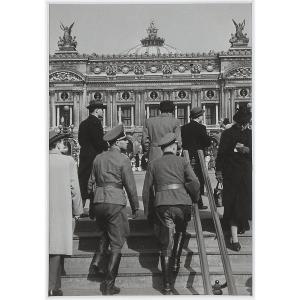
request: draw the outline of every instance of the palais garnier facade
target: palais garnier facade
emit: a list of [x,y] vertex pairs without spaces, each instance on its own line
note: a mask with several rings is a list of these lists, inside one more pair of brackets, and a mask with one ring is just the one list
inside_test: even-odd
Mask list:
[[69,126],[74,124],[74,134],[78,131],[79,123],[89,115],[86,107],[91,99],[101,99],[107,106],[103,120],[103,124],[105,132],[122,121],[125,126],[127,133],[139,140],[145,120],[159,114],[158,108],[161,100],[172,100],[175,105],[175,117],[179,119],[182,125],[188,122],[191,108],[201,105],[205,110],[204,122],[208,130],[216,129],[220,120],[226,117],[231,121],[237,108],[252,101],[252,51],[248,44],[249,40],[243,32],[241,27],[234,22],[236,26],[236,33],[231,35],[230,41],[231,45],[228,50],[220,52],[211,51],[207,53],[183,53],[174,47],[167,44],[164,38],[159,37],[158,30],[152,21],[147,30],[147,36],[141,40],[140,44],[120,54],[103,55],[99,54],[79,54],[76,49],[77,42],[71,35],[71,28],[65,27],[64,37],[58,39],[59,50],[49,57],[49,119],[51,128],[61,125]]

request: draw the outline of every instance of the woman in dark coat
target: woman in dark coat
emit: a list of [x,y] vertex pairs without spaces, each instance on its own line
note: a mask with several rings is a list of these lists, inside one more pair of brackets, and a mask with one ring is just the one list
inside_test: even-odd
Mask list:
[[224,131],[221,137],[216,163],[216,178],[223,183],[223,196],[224,210],[223,223],[225,227],[230,226],[232,238],[231,239],[232,248],[238,252],[241,248],[238,240],[237,233],[242,233],[249,229],[249,221],[252,217],[252,132],[248,127],[252,114],[248,111],[240,109],[233,118],[236,123],[230,128]]

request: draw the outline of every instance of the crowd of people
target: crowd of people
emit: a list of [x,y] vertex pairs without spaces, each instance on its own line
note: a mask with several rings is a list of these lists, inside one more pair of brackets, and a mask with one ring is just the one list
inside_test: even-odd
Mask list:
[[[142,194],[145,215],[153,229],[161,247],[160,260],[163,278],[163,294],[172,294],[172,273],[180,268],[180,257],[186,237],[187,224],[191,219],[192,202],[197,203],[199,209],[207,209],[203,202],[204,182],[197,151],[205,149],[211,145],[212,140],[203,124],[204,110],[199,107],[192,108],[190,114],[190,123],[180,127],[180,121],[173,116],[174,106],[173,101],[161,101],[160,106],[160,115],[146,120],[142,135],[142,144],[144,155],[137,154],[132,158],[135,162],[134,168],[129,157],[125,154],[128,142],[122,123],[104,134],[101,119],[105,106],[100,100],[91,100],[88,106],[89,117],[80,124],[78,136],[80,147],[80,158],[78,170],[72,157],[64,155],[65,147],[63,141],[67,136],[54,130],[49,132],[50,166],[50,203],[49,207],[50,219],[49,276],[49,296],[63,296],[60,278],[63,267],[63,256],[72,254],[72,216],[77,222],[80,217],[88,216],[96,222],[99,232],[98,248],[90,264],[90,273],[103,277],[100,289],[103,295],[112,295],[120,293],[120,288],[114,286],[121,259],[122,248],[130,232],[126,207],[128,198],[134,220],[140,215],[139,204],[133,170],[146,169],[144,184]],[[223,229],[230,231],[232,248],[236,251],[242,249],[237,236],[249,229],[252,207],[252,174],[251,141],[252,133],[249,125],[251,121],[251,113],[249,109],[239,109],[233,118],[234,122],[229,127],[229,120],[223,120],[224,129],[221,135],[216,160],[216,179],[223,184],[223,202],[224,206]],[[89,215],[82,213],[87,200],[89,200]],[[182,150],[187,150],[189,155],[189,163],[182,155]]]

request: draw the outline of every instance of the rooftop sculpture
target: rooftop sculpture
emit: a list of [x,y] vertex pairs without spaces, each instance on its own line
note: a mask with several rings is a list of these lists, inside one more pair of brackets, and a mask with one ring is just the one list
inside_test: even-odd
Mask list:
[[244,35],[243,31],[245,26],[245,21],[244,19],[242,23],[236,23],[235,20],[232,19],[236,29],[236,33],[235,34],[231,34],[231,39],[228,41],[231,43],[231,47],[247,47],[249,40],[246,33]]
[[76,37],[74,36],[73,38],[71,35],[71,31],[73,26],[75,22],[74,22],[69,26],[64,26],[61,22],[60,28],[64,31],[63,38],[59,37],[58,46],[60,51],[76,51],[77,41],[75,41]]

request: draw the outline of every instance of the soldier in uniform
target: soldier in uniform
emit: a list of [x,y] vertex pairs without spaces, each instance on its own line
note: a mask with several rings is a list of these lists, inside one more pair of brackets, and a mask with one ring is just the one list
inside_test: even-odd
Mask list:
[[[175,133],[168,133],[162,138],[158,144],[164,153],[162,157],[150,162],[145,179],[143,190],[143,194],[144,212],[147,217],[150,204],[153,200],[154,212],[154,231],[161,245],[161,266],[163,274],[163,294],[171,294],[171,270],[178,270],[180,263],[180,258],[183,246],[186,239],[186,230],[188,222],[191,218],[191,209],[192,201],[197,202],[200,188],[199,182],[190,164],[182,157],[176,156],[177,148],[177,142]],[[150,196],[150,192],[154,185],[155,195],[154,199]]]
[[86,199],[90,198],[87,191],[88,182],[92,167],[93,160],[94,160],[97,154],[99,154],[107,149],[107,143],[103,141],[103,128],[100,119],[103,115],[103,109],[105,106],[101,101],[97,100],[91,100],[87,107],[89,111],[89,115],[87,119],[81,122],[79,127],[78,138],[80,146],[79,167],[78,173],[81,193],[82,198],[83,202],[83,206],[85,206]]
[[145,122],[145,125],[143,129],[142,139],[142,143],[144,150],[148,152],[148,156],[149,162],[157,158],[162,156],[162,152],[160,146],[159,148],[158,143],[162,137],[166,134],[171,132],[176,134],[176,137],[178,142],[178,146],[181,147],[180,121],[172,116],[174,109],[174,105],[172,101],[162,101],[159,106],[161,113],[159,116],[147,119]]
[[100,257],[105,258],[108,245],[105,243],[108,236],[111,253],[107,259],[108,263],[107,270],[104,272],[106,276],[101,288],[104,295],[111,295],[119,293],[121,290],[114,285],[116,279],[121,258],[121,250],[125,242],[125,238],[129,233],[129,227],[126,208],[126,197],[123,188],[124,186],[127,193],[132,211],[133,218],[137,218],[139,205],[136,186],[129,158],[125,154],[121,153],[121,149],[126,150],[128,142],[122,124],[115,127],[104,136],[104,141],[108,142],[110,146],[110,150],[97,155],[94,161],[91,174],[88,184],[88,193],[94,192],[94,199],[93,208],[97,223],[101,233],[100,242]]
[[188,150],[191,163],[195,173],[199,180],[201,188],[200,189],[200,194],[198,204],[199,209],[207,209],[207,206],[203,205],[202,197],[200,196],[204,194],[204,180],[200,164],[198,155],[197,150],[204,150],[204,148],[210,146],[211,142],[211,138],[207,135],[206,127],[202,124],[203,118],[204,110],[199,107],[195,107],[190,111],[190,116],[191,122],[185,125],[183,125],[181,129],[182,145],[183,150]]

